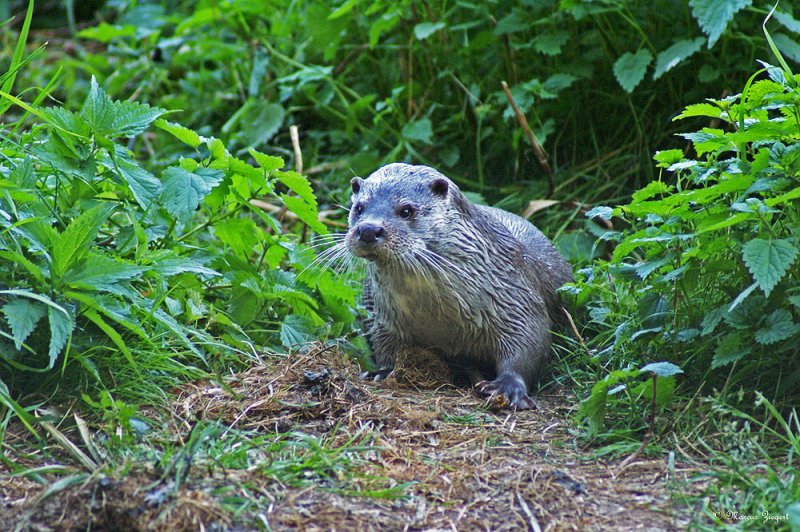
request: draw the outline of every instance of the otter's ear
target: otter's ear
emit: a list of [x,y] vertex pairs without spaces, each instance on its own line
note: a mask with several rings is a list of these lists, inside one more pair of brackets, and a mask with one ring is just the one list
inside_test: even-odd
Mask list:
[[434,180],[433,180],[430,186],[430,189],[433,194],[442,197],[446,197],[449,189],[449,185],[448,181],[444,179],[439,178]]
[[364,180],[360,177],[353,177],[351,180],[351,184],[352,190],[354,194],[358,194],[360,191],[362,187]]

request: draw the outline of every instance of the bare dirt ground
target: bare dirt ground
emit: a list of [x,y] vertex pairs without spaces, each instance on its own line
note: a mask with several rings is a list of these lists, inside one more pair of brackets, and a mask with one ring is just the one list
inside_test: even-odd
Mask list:
[[[376,384],[358,379],[358,366],[334,350],[319,350],[260,365],[227,378],[225,384],[201,381],[178,389],[170,413],[160,413],[169,432],[186,446],[190,427],[202,420],[218,420],[229,428],[265,435],[295,431],[329,438],[332,445],[368,445],[351,473],[354,490],[333,489],[324,481],[293,485],[265,474],[257,468],[233,468],[215,464],[173,462],[171,468],[134,458],[122,468],[87,471],[57,489],[24,476],[13,476],[0,464],[0,521],[4,529],[23,530],[509,530],[682,530],[689,521],[688,512],[671,501],[666,486],[668,468],[665,460],[642,458],[628,462],[604,463],[592,459],[591,451],[577,448],[569,432],[571,411],[576,407],[574,398],[562,390],[538,395],[539,410],[519,412],[488,408],[470,390],[435,384],[436,379],[422,378],[400,368],[396,376]],[[219,494],[259,502],[234,512],[224,509]],[[66,427],[63,433],[79,446],[82,438]],[[393,487],[406,494],[401,497],[384,497]],[[678,465],[675,475],[689,474]],[[266,450],[262,460],[271,460]]]

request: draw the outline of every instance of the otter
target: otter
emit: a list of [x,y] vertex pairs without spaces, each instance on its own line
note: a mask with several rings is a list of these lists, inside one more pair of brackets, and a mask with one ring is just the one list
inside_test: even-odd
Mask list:
[[379,368],[377,375],[388,375],[400,351],[422,347],[436,352],[449,362],[467,369],[473,381],[488,374],[489,380],[481,380],[474,385],[479,394],[491,398],[503,396],[511,408],[526,409],[536,406],[529,394],[550,356],[551,331],[563,316],[557,288],[573,280],[571,267],[541,231],[521,217],[496,208],[471,203],[454,182],[433,168],[398,163],[384,166],[365,179],[355,176],[351,181],[352,199],[345,245],[351,254],[367,260],[363,299],[368,314],[363,327]]

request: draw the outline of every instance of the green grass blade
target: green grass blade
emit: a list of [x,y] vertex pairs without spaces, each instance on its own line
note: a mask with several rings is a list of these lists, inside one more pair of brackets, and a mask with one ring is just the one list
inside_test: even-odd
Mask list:
[[[21,63],[25,48],[33,14],[34,0],[29,0],[29,3],[26,15],[15,49],[9,71],[12,72],[0,88],[5,93],[11,92],[16,76],[16,71]],[[10,103],[6,102],[0,102],[0,116],[10,107]]]

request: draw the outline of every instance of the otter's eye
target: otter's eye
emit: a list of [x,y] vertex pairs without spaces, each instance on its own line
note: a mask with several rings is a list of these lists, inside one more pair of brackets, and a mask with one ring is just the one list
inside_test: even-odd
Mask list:
[[401,218],[406,219],[410,218],[416,213],[415,208],[409,205],[405,205],[398,209],[397,213]]
[[364,211],[364,207],[363,204],[356,204],[354,208],[354,212],[356,216],[360,216],[363,212]]

